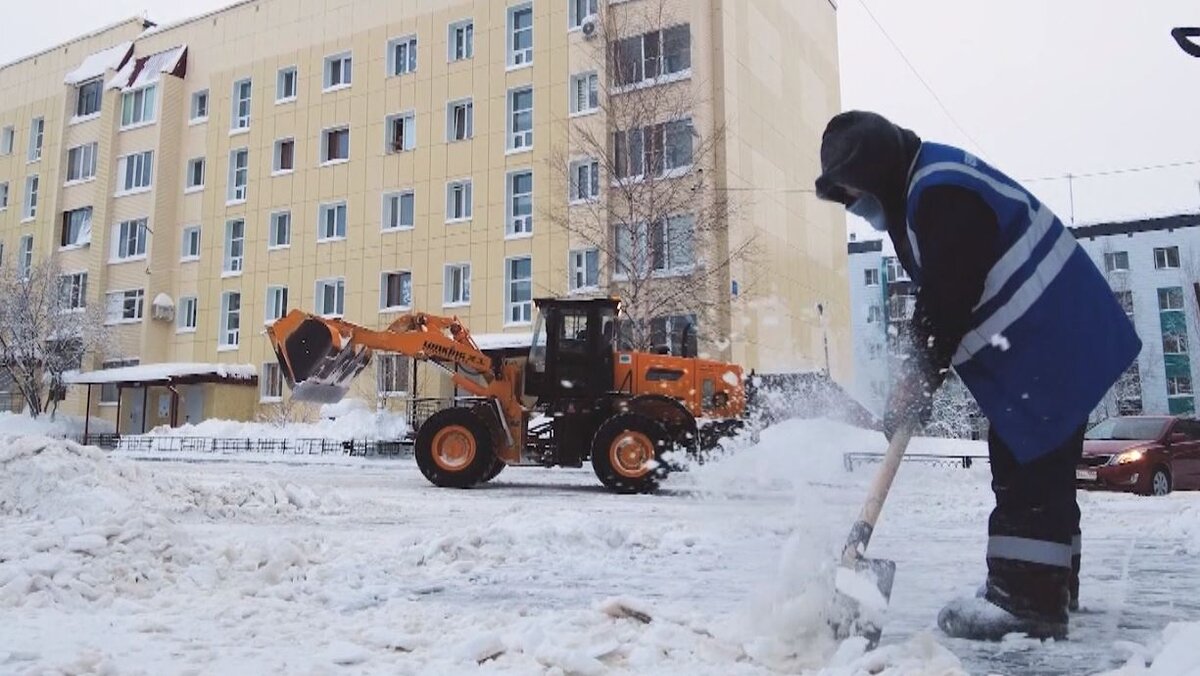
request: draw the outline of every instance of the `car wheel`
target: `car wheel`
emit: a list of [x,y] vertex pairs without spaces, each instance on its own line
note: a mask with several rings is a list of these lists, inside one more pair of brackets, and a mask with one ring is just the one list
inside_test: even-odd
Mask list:
[[1170,476],[1166,469],[1160,467],[1155,469],[1151,477],[1149,490],[1149,494],[1155,496],[1164,496],[1171,492],[1171,485]]

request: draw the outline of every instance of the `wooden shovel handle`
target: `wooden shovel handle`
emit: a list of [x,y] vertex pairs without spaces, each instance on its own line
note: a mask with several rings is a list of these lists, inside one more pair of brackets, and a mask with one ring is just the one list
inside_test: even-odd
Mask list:
[[843,553],[843,562],[849,562],[861,557],[870,540],[871,536],[914,431],[914,425],[910,423],[903,425],[894,433],[880,468],[873,481],[858,519],[852,529]]

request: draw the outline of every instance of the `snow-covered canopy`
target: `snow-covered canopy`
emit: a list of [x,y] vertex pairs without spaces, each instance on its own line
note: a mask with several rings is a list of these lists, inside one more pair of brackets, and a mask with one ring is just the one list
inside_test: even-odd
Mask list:
[[89,55],[78,67],[67,74],[64,80],[65,84],[75,86],[92,79],[104,76],[108,70],[119,68],[131,54],[133,42],[124,42],[99,52]]
[[257,376],[256,366],[249,364],[234,365],[228,364],[210,364],[185,362],[149,364],[94,371],[69,375],[65,378],[68,384],[86,384],[149,383],[170,384],[179,379],[225,381],[234,380],[252,382]]
[[162,73],[174,73],[185,58],[187,51],[187,46],[183,45],[145,57],[129,59],[108,84],[108,89],[123,89],[128,90],[137,89],[154,83],[159,80]]
[[173,299],[168,294],[160,292],[153,300],[152,306],[156,308],[174,308],[175,306]]

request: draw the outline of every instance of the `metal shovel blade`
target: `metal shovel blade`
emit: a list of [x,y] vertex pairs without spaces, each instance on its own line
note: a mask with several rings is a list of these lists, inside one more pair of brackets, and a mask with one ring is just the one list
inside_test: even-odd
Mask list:
[[835,582],[836,598],[831,622],[836,640],[841,641],[856,635],[868,640],[868,649],[876,648],[881,638],[883,616],[889,604],[897,566],[892,560],[860,558],[856,557],[852,562],[844,562],[837,568]]
[[291,389],[294,400],[318,403],[336,403],[348,393],[351,381],[369,364],[372,353],[369,349],[351,344],[342,345],[342,340],[333,328],[319,318],[309,317],[294,325],[278,326],[272,336],[278,360]]

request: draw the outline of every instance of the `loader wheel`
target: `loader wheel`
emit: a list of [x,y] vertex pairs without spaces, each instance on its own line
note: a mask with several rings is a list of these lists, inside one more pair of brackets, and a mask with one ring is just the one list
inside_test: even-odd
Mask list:
[[429,418],[420,428],[416,437],[414,453],[417,464],[424,476],[432,483],[440,487],[457,488],[471,488],[488,480],[497,462],[493,449],[491,437],[485,423],[468,408],[452,408],[440,411]]
[[500,474],[504,470],[507,465],[503,460],[497,459],[493,467],[489,472],[484,480],[484,483],[489,482]]
[[619,493],[647,493],[656,490],[660,482],[668,473],[667,465],[662,459],[663,453],[669,450],[669,436],[665,428],[656,421],[637,413],[621,413],[610,418],[600,426],[593,438],[591,452],[593,468],[598,478],[610,489]]

